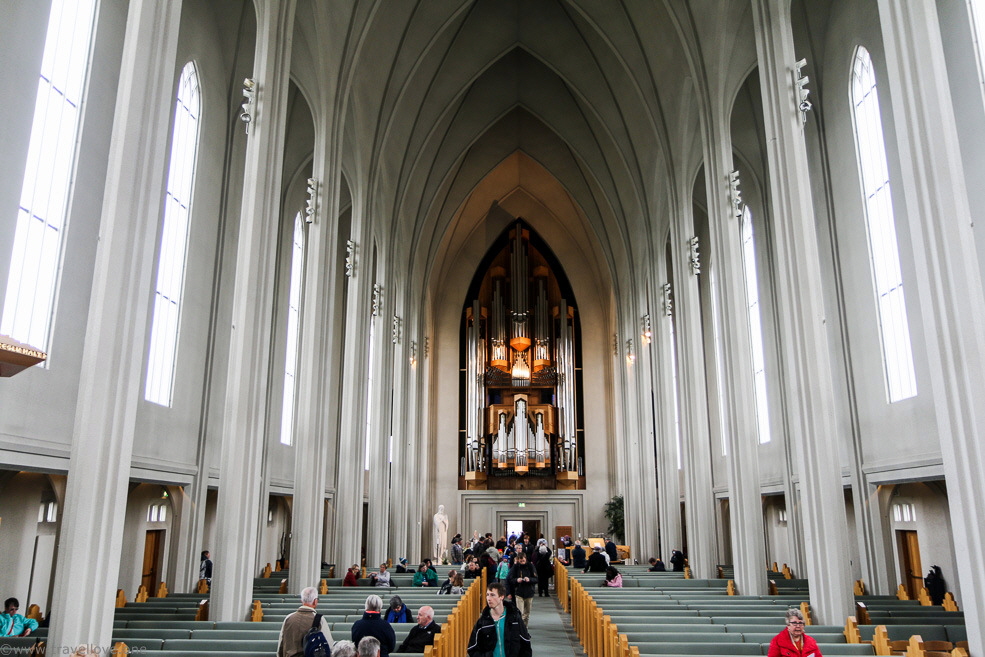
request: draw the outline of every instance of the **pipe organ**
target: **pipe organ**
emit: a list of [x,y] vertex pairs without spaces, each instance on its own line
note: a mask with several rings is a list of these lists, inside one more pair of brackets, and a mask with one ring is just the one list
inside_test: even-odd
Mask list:
[[464,313],[464,411],[461,463],[463,489],[556,488],[569,489],[584,488],[578,417],[578,387],[576,359],[575,309],[545,254],[531,244],[529,228],[519,221],[508,232],[508,237],[493,247],[487,270],[477,272]]

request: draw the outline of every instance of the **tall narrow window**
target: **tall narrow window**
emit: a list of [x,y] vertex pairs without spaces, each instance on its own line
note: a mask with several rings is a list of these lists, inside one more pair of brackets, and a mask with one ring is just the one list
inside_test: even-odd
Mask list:
[[145,392],[145,397],[148,401],[171,407],[177,350],[181,305],[186,261],[190,211],[197,155],[200,96],[198,78],[194,64],[190,62],[183,67],[179,82],[174,117],[169,170],[164,203],[161,236]]
[[857,151],[862,188],[873,279],[877,303],[888,399],[890,403],[915,396],[917,392],[893,209],[890,184],[875,76],[871,58],[867,50],[860,46],[856,53],[853,69],[851,94]]
[[51,8],[40,74],[27,160],[17,216],[14,240],[0,329],[1,333],[45,351],[49,351],[51,330],[76,153],[77,138],[93,29],[95,0],[54,0]]
[[744,206],[741,220],[741,236],[743,244],[743,263],[746,288],[746,294],[754,376],[754,386],[758,425],[759,442],[762,444],[770,442],[771,437],[769,419],[763,338],[759,300],[759,293],[752,216],[748,206]]
[[282,444],[292,445],[295,408],[296,374],[299,344],[299,327],[302,293],[305,235],[301,212],[296,215],[294,225],[287,331],[284,385],[280,440]]

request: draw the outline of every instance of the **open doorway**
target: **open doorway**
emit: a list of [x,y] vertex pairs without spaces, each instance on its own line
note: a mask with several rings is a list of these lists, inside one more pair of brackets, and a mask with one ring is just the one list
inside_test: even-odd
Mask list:
[[541,535],[541,521],[538,519],[508,519],[504,521],[504,535],[508,538],[511,534],[519,537],[521,532],[529,534],[533,544]]

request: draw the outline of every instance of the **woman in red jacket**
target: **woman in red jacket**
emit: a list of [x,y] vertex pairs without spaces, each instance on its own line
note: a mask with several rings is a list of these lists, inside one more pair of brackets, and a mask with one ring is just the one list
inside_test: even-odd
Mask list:
[[803,616],[800,610],[795,608],[789,608],[786,613],[786,628],[772,639],[768,652],[768,657],[822,657],[815,640],[805,634],[805,624]]

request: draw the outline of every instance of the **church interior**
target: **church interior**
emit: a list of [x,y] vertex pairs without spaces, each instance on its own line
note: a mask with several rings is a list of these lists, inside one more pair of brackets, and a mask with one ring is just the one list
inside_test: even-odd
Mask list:
[[202,549],[214,559],[211,617],[244,621],[255,578],[267,563],[290,561],[290,591],[317,583],[322,565],[436,558],[431,519],[441,504],[450,533],[506,535],[514,525],[551,540],[608,536],[607,502],[622,499],[624,525],[617,536],[638,563],[682,549],[696,578],[713,578],[722,564],[733,569],[740,594],[766,594],[766,565],[779,562],[810,582],[810,606],[825,624],[845,623],[857,579],[874,594],[916,593],[935,564],[967,617],[971,655],[985,646],[985,236],[976,219],[985,206],[985,8],[971,0],[41,0],[5,2],[0,9],[0,153],[0,595],[39,605],[55,645],[109,642],[117,590],[194,591]]

